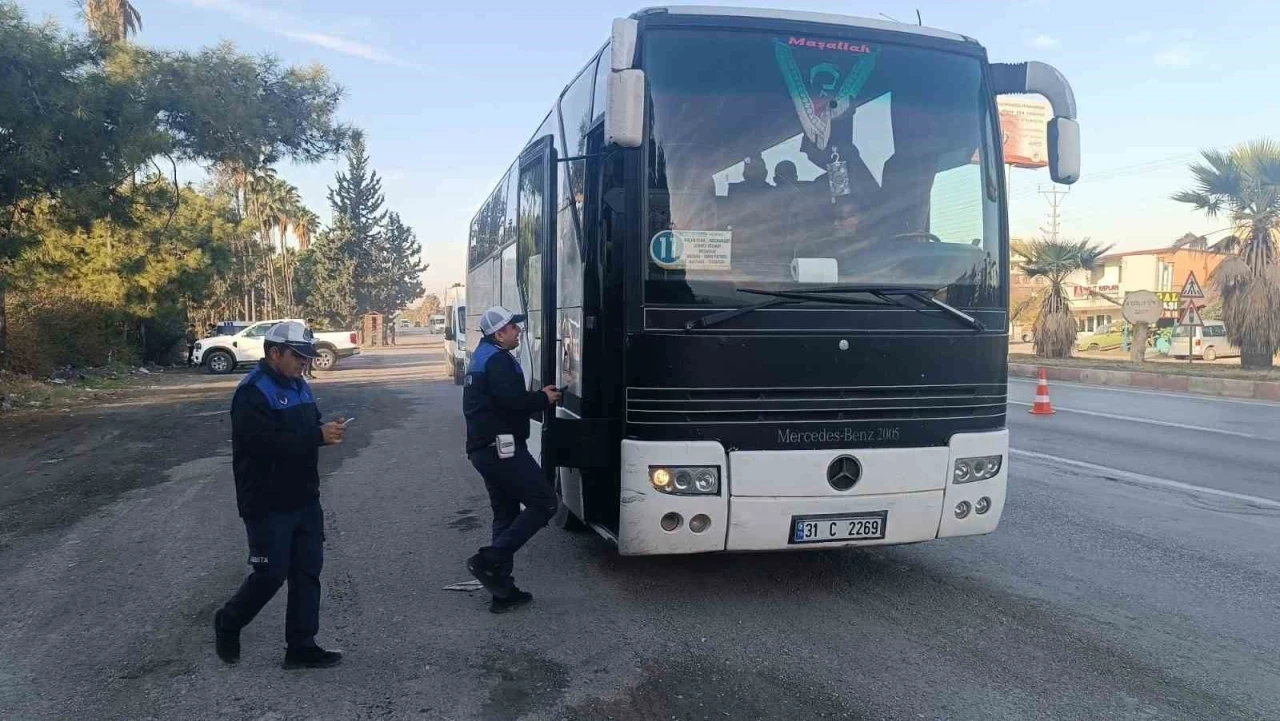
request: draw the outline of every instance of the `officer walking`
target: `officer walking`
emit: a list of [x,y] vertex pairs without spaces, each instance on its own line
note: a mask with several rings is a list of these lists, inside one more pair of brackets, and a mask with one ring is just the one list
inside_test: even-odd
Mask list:
[[503,613],[532,601],[532,595],[516,587],[512,575],[514,554],[555,515],[559,503],[556,492],[527,448],[531,415],[553,408],[562,395],[553,385],[536,392],[526,390],[523,372],[512,352],[519,344],[521,330],[518,324],[527,318],[496,305],[482,314],[478,325],[483,335],[473,354],[463,390],[463,406],[467,429],[466,450],[470,461],[484,479],[493,511],[492,542],[467,560],[468,571],[493,595],[489,611]]
[[240,660],[240,630],[254,619],[285,582],[288,586],[284,668],[313,668],[333,666],[341,661],[341,653],[321,649],[314,640],[319,627],[320,575],[323,562],[323,515],[319,501],[318,448],[343,442],[346,421],[322,423],[312,392],[302,375],[307,361],[318,356],[311,332],[300,322],[283,322],[271,327],[264,339],[265,357],[239,384],[232,401],[233,462],[238,509],[246,527],[252,572],[234,595],[214,616],[216,653],[227,664]]

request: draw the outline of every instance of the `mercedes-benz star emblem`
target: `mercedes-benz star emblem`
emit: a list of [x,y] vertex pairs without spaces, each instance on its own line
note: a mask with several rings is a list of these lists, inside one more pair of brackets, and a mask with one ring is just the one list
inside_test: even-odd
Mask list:
[[851,456],[839,456],[829,464],[827,471],[827,480],[832,487],[840,491],[846,491],[853,487],[859,480],[862,472],[861,464],[857,459]]

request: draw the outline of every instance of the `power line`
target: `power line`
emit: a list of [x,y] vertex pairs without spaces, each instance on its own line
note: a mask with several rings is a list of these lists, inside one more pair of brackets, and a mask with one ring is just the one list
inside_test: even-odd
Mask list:
[[1055,243],[1060,239],[1061,227],[1061,207],[1062,201],[1070,192],[1070,187],[1063,188],[1057,185],[1053,185],[1047,190],[1041,188],[1037,191],[1048,200],[1050,207],[1047,219],[1049,228],[1041,227],[1041,232]]

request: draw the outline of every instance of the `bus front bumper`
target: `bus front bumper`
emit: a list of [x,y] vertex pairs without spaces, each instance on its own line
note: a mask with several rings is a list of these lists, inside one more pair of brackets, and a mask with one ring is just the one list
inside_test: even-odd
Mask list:
[[[789,550],[912,543],[949,537],[988,534],[997,528],[1005,502],[1008,456],[1008,433],[1003,431],[954,435],[948,447],[728,452],[716,442],[623,442],[623,471],[618,544],[622,555],[679,554],[725,551]],[[655,490],[649,479],[652,467],[720,467],[720,495],[702,496],[671,495]],[[796,524],[807,519],[870,518],[883,517],[883,530],[871,538],[803,541],[796,538]],[[961,459],[999,457],[999,471],[988,479],[957,483],[954,470]],[[855,458],[861,475],[851,489],[838,490],[828,482],[828,468],[840,458]]]

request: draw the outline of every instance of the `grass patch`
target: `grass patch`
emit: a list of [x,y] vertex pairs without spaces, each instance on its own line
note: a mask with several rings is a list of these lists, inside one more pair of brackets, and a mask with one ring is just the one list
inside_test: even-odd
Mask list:
[[1032,354],[1009,353],[1009,362],[1014,363],[1050,367],[1059,367],[1140,372],[1171,376],[1186,376],[1257,381],[1280,381],[1280,369],[1260,370],[1245,370],[1235,366],[1227,366],[1201,362],[1192,363],[1167,361],[1136,363],[1125,360],[1115,360],[1088,358],[1051,359],[1038,357]]
[[150,377],[133,375],[133,367],[123,364],[114,364],[107,367],[61,371],[46,379],[36,379],[26,375],[0,370],[0,412],[68,407],[104,395],[108,397],[116,392],[136,386],[140,380]]

